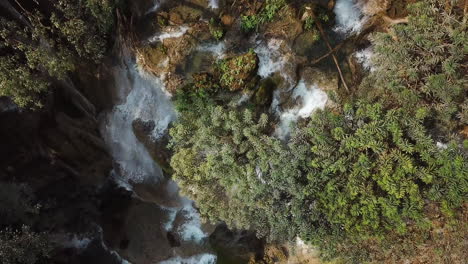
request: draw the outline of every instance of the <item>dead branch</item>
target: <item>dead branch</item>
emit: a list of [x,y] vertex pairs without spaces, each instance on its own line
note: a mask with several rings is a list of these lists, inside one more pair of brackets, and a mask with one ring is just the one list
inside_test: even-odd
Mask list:
[[397,19],[393,19],[386,15],[383,15],[382,17],[385,22],[391,25],[394,25],[404,23],[408,23],[409,21],[408,17],[401,18]]
[[322,56],[310,62],[313,66],[313,64],[317,64],[318,63],[332,54],[338,50],[343,46],[345,42],[343,42],[341,43],[336,46],[331,50]]
[[340,68],[338,60],[335,55],[334,50],[331,46],[328,40],[328,38],[323,29],[319,19],[315,16],[314,12],[313,11],[311,15],[316,23],[317,27],[319,30],[327,46],[330,51],[330,55],[331,55],[338,71],[340,78],[347,92],[349,92],[349,89],[347,85],[344,77]]

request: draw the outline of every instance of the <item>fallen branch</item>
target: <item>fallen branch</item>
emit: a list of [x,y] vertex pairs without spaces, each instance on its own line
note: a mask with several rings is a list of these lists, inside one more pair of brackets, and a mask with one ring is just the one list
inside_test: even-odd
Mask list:
[[312,61],[311,60],[311,64],[316,64],[318,63],[332,54],[342,47],[345,42],[343,42],[341,43],[336,46],[331,50],[322,56]]
[[321,24],[319,19],[315,16],[314,12],[312,12],[311,15],[314,20],[316,23],[317,27],[319,30],[330,52],[329,52],[332,57],[337,69],[341,80],[347,92],[349,92],[349,89],[346,83],[345,79],[343,75],[337,59],[334,53],[334,49],[332,48],[324,31]]
[[404,23],[408,23],[409,21],[408,17],[401,18],[397,19],[393,19],[386,15],[382,16],[383,20],[389,24],[392,25],[400,24]]

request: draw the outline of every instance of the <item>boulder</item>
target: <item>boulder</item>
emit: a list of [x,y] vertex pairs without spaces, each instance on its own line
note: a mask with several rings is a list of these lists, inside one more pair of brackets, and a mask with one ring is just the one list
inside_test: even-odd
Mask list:
[[303,24],[301,20],[296,17],[296,11],[293,7],[289,7],[282,10],[280,14],[278,14],[278,18],[271,22],[266,24],[264,31],[264,35],[269,38],[281,39],[286,41],[291,44],[297,36],[303,32]]
[[271,104],[273,96],[273,91],[276,89],[277,85],[276,81],[271,77],[261,80],[259,86],[255,92],[254,96],[254,100],[255,104],[262,106],[268,106]]
[[338,89],[339,81],[339,77],[336,71],[326,71],[316,68],[311,67],[307,67],[301,70],[301,77],[308,86],[317,85],[321,90],[326,91],[335,91]]
[[144,121],[140,119],[137,119],[132,122],[132,126],[134,133],[137,138],[146,148],[153,159],[162,169],[166,174],[170,175],[173,172],[169,164],[171,153],[166,147],[168,140],[167,136],[160,138],[156,139],[152,137],[152,133],[155,127],[154,121]]

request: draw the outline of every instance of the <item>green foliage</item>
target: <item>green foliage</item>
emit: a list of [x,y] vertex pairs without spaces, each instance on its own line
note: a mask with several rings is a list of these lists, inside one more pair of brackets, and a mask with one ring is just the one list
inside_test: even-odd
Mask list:
[[[410,14],[409,23],[395,26],[393,35],[381,33],[374,36],[376,70],[371,73],[347,100],[348,104],[316,112],[306,124],[295,129],[290,140],[284,143],[271,135],[274,127],[266,114],[256,113],[238,106],[217,106],[215,96],[192,96],[187,102],[189,111],[182,111],[179,119],[170,131],[172,148],[174,152],[171,162],[176,180],[184,193],[197,202],[202,215],[212,221],[224,221],[233,227],[257,230],[259,235],[274,240],[287,240],[297,236],[319,247],[325,257],[336,257],[343,253],[345,263],[359,263],[376,257],[372,250],[373,245],[381,246],[380,251],[418,247],[428,239],[427,231],[439,228],[427,209],[434,206],[446,221],[457,223],[468,194],[468,168],[466,142],[457,133],[466,125],[467,115],[466,82],[462,65],[466,56],[466,25],[461,22],[461,17],[446,13],[438,0],[420,1],[409,8]],[[220,85],[225,88],[246,87],[246,82],[239,82],[245,60],[243,56],[221,61],[218,66]],[[263,22],[258,14],[249,24],[251,28]],[[447,144],[439,147],[434,139],[446,138]]]
[[283,162],[292,154],[280,146],[281,142],[273,137],[268,136],[270,126],[267,115],[263,114],[258,116],[249,110],[240,111],[227,109],[213,104],[209,104],[200,110],[195,112],[191,111],[183,112],[178,121],[170,131],[172,149],[176,152],[171,160],[171,165],[174,169],[174,178],[180,185],[184,193],[199,202],[199,206],[201,214],[214,222],[222,220],[235,227],[257,230],[262,235],[267,235],[271,238],[280,238],[286,235],[292,238],[294,234],[294,227],[288,219],[292,218],[294,213],[290,208],[299,208],[303,205],[299,199],[294,199],[295,194],[289,193],[288,188],[294,189],[295,179],[298,175],[297,162]]
[[43,260],[47,258],[52,248],[47,236],[43,233],[39,233],[32,231],[28,224],[31,224],[31,218],[39,213],[40,206],[34,204],[34,198],[30,190],[24,185],[13,183],[8,183],[0,182],[0,258],[4,264],[10,263],[14,264],[18,263],[31,264],[37,263],[39,260]]
[[0,52],[1,56],[0,71],[0,95],[12,97],[19,106],[35,108],[42,106],[41,96],[49,89],[51,80],[64,79],[68,74],[76,69],[81,60],[97,63],[103,58],[108,44],[108,36],[114,24],[113,1],[81,0],[63,0],[56,3],[50,13],[42,13],[37,10],[32,10],[25,16],[28,20],[28,25],[4,18],[0,18]]
[[373,36],[373,42],[375,51],[374,62],[376,69],[365,81],[361,88],[362,97],[367,97],[373,100],[377,100],[386,106],[402,106],[409,112],[420,107],[425,107],[429,109],[438,129],[447,132],[466,122],[463,117],[466,112],[463,108],[466,103],[465,101],[467,90],[463,67],[463,62],[468,52],[466,24],[462,22],[463,19],[454,12],[450,14],[444,11],[445,1],[431,0],[418,2],[409,6],[409,23],[395,25],[390,33],[378,33]]
[[220,85],[233,91],[241,89],[247,86],[247,82],[256,74],[258,63],[258,58],[256,54],[253,50],[249,50],[247,53],[237,56],[219,61],[217,64],[217,68],[219,72],[220,78]]
[[259,26],[265,23],[272,21],[279,10],[285,6],[286,6],[285,0],[266,0],[266,1],[262,9],[257,14],[247,15],[241,15],[241,27],[244,32],[249,32],[255,30],[257,30]]
[[257,29],[261,22],[259,16],[255,15],[242,15],[241,18],[241,29],[245,32],[249,32]]
[[447,205],[448,210],[460,206],[468,194],[468,167],[465,158],[456,145],[452,145],[445,150],[439,150],[423,125],[424,119],[411,116],[402,109],[383,110],[381,104],[368,104],[360,103],[357,107],[345,106],[344,113],[337,114],[328,112],[321,112],[314,116],[306,129],[312,148],[310,165],[312,170],[307,176],[310,187],[318,192],[314,198],[317,202],[317,209],[325,215],[329,223],[343,229],[349,234],[356,236],[363,236],[391,230],[401,233],[406,233],[407,223],[423,221],[424,215],[422,210],[426,199],[430,198]]
[[219,90],[219,85],[213,81],[213,78],[209,74],[205,73],[201,73],[199,74],[195,74],[192,76],[193,82],[182,87],[178,89],[174,97],[174,102],[176,110],[180,112],[189,111],[195,112],[198,108],[202,108],[205,104],[211,101],[211,97]]
[[222,39],[224,35],[224,31],[220,24],[212,18],[210,20],[209,27],[211,35],[217,40],[218,40]]

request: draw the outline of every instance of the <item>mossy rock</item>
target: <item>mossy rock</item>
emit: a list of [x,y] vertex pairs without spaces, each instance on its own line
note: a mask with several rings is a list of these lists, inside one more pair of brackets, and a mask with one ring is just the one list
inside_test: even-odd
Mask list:
[[265,106],[270,105],[272,101],[273,96],[273,92],[276,88],[277,87],[277,83],[273,78],[269,77],[260,81],[259,87],[256,91],[254,97],[254,103],[258,105]]
[[203,73],[197,73],[192,76],[193,81],[193,85],[196,90],[210,91],[212,93],[217,91],[219,87],[219,85],[215,82],[213,78],[210,74],[206,72],[201,72]]
[[294,43],[293,48],[294,52],[301,56],[306,56],[311,53],[312,49],[313,51],[313,47],[320,39],[320,35],[318,31],[316,30],[312,30],[310,31],[306,31],[299,35],[296,39]]
[[245,88],[250,89],[254,87],[257,81],[256,75],[258,68],[259,59],[255,52],[250,51],[244,54],[226,59],[219,62],[218,65],[221,86],[232,91],[237,91]]
[[201,17],[204,11],[200,8],[194,8],[184,5],[179,5],[169,11],[169,20],[174,23],[177,24],[191,23],[192,22],[194,23],[198,21]]
[[144,63],[150,68],[152,68],[159,64],[166,59],[167,55],[167,49],[162,43],[158,43],[153,45],[148,45],[140,49],[141,54],[144,60]]

